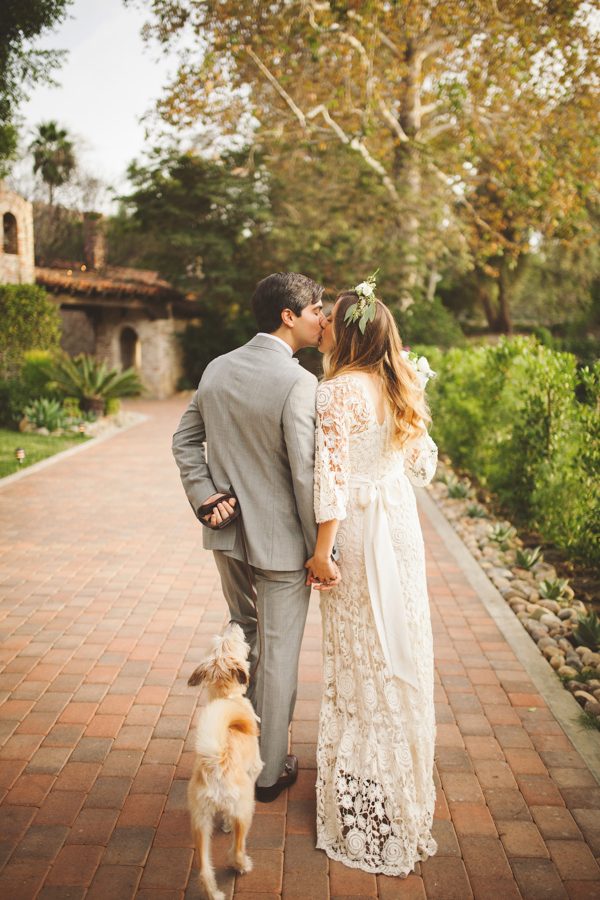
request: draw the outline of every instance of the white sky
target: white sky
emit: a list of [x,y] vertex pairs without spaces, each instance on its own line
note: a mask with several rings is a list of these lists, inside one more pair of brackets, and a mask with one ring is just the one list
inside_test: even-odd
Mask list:
[[153,105],[173,68],[173,63],[159,57],[157,51],[145,46],[140,35],[141,27],[148,18],[148,11],[122,4],[122,0],[75,0],[63,25],[37,42],[35,47],[68,50],[68,55],[63,66],[54,72],[58,87],[39,86],[32,91],[30,101],[20,107],[19,112],[24,121],[23,135],[29,144],[32,130],[42,121],[55,120],[69,131],[84,148],[80,156],[83,168],[119,190],[124,188],[126,167],[133,158],[139,157],[145,146],[144,127],[139,120]]

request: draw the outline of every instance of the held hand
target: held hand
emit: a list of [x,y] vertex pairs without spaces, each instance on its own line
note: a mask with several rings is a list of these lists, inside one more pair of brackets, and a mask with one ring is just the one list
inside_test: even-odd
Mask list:
[[[233,507],[237,501],[233,497],[230,501],[219,503],[213,510],[212,514],[205,516],[204,519],[206,521],[212,526],[219,524],[229,518],[233,513]],[[220,497],[227,496],[222,493],[217,493],[206,499],[201,505],[205,505],[213,502]]]
[[306,585],[312,585],[318,590],[328,590],[338,585],[341,581],[341,574],[337,565],[328,557],[324,558],[314,555],[304,564],[308,571]]

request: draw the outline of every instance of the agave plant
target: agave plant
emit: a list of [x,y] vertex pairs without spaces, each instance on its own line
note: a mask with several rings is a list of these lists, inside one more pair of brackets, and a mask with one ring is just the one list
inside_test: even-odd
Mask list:
[[468,516],[474,518],[486,518],[487,514],[486,510],[479,504],[475,503],[468,506],[466,511]]
[[565,595],[569,586],[569,580],[557,578],[558,579],[550,579],[542,580],[539,585],[539,590],[540,596],[544,599],[559,601],[565,598]]
[[527,570],[531,570],[535,564],[543,560],[542,548],[539,546],[531,550],[517,548],[515,555],[515,561],[516,565]]
[[455,499],[462,499],[468,497],[471,486],[469,479],[465,479],[461,481],[457,479],[447,480],[447,485],[448,497]]
[[591,611],[588,615],[579,615],[577,625],[573,632],[575,639],[579,645],[587,647],[595,652],[600,649],[600,619],[595,611]]
[[52,389],[68,397],[73,397],[77,399],[83,412],[91,410],[103,414],[107,400],[138,395],[143,389],[137,373],[131,368],[120,372],[116,369],[109,369],[104,362],[99,362],[89,355],[82,354],[72,359],[66,355],[49,363],[46,368]]
[[67,415],[59,400],[47,398],[39,398],[32,401],[24,410],[24,414],[28,421],[38,428],[45,428],[49,431],[54,431],[63,428],[67,423]]
[[500,548],[505,551],[509,548],[510,543],[516,535],[516,529],[511,526],[505,526],[498,523],[490,530],[489,535],[490,540],[498,544]]

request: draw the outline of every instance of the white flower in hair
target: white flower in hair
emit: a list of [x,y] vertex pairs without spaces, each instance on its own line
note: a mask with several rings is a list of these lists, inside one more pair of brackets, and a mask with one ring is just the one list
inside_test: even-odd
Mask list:
[[429,362],[425,356],[419,356],[413,351],[403,349],[401,352],[402,357],[406,360],[413,369],[419,381],[420,387],[424,390],[429,380],[436,377],[437,373],[430,367]]
[[375,292],[377,271],[368,278],[352,289],[358,296],[358,301],[350,306],[346,312],[344,320],[347,325],[357,322],[361,333],[364,334],[366,325],[375,318],[377,306]]

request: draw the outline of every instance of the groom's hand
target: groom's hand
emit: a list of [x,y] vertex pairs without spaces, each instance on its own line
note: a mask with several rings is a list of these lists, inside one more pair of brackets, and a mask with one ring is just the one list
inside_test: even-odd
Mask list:
[[[203,517],[205,521],[214,527],[227,519],[233,512],[233,507],[237,501],[233,497],[230,501],[218,504],[209,515]],[[208,498],[200,505],[203,506],[212,503],[220,497],[228,496],[223,493],[215,493]]]
[[307,585],[314,586],[316,590],[329,590],[338,585],[341,581],[341,574],[337,565],[329,558],[321,558],[314,555],[304,564],[308,571],[306,582]]

